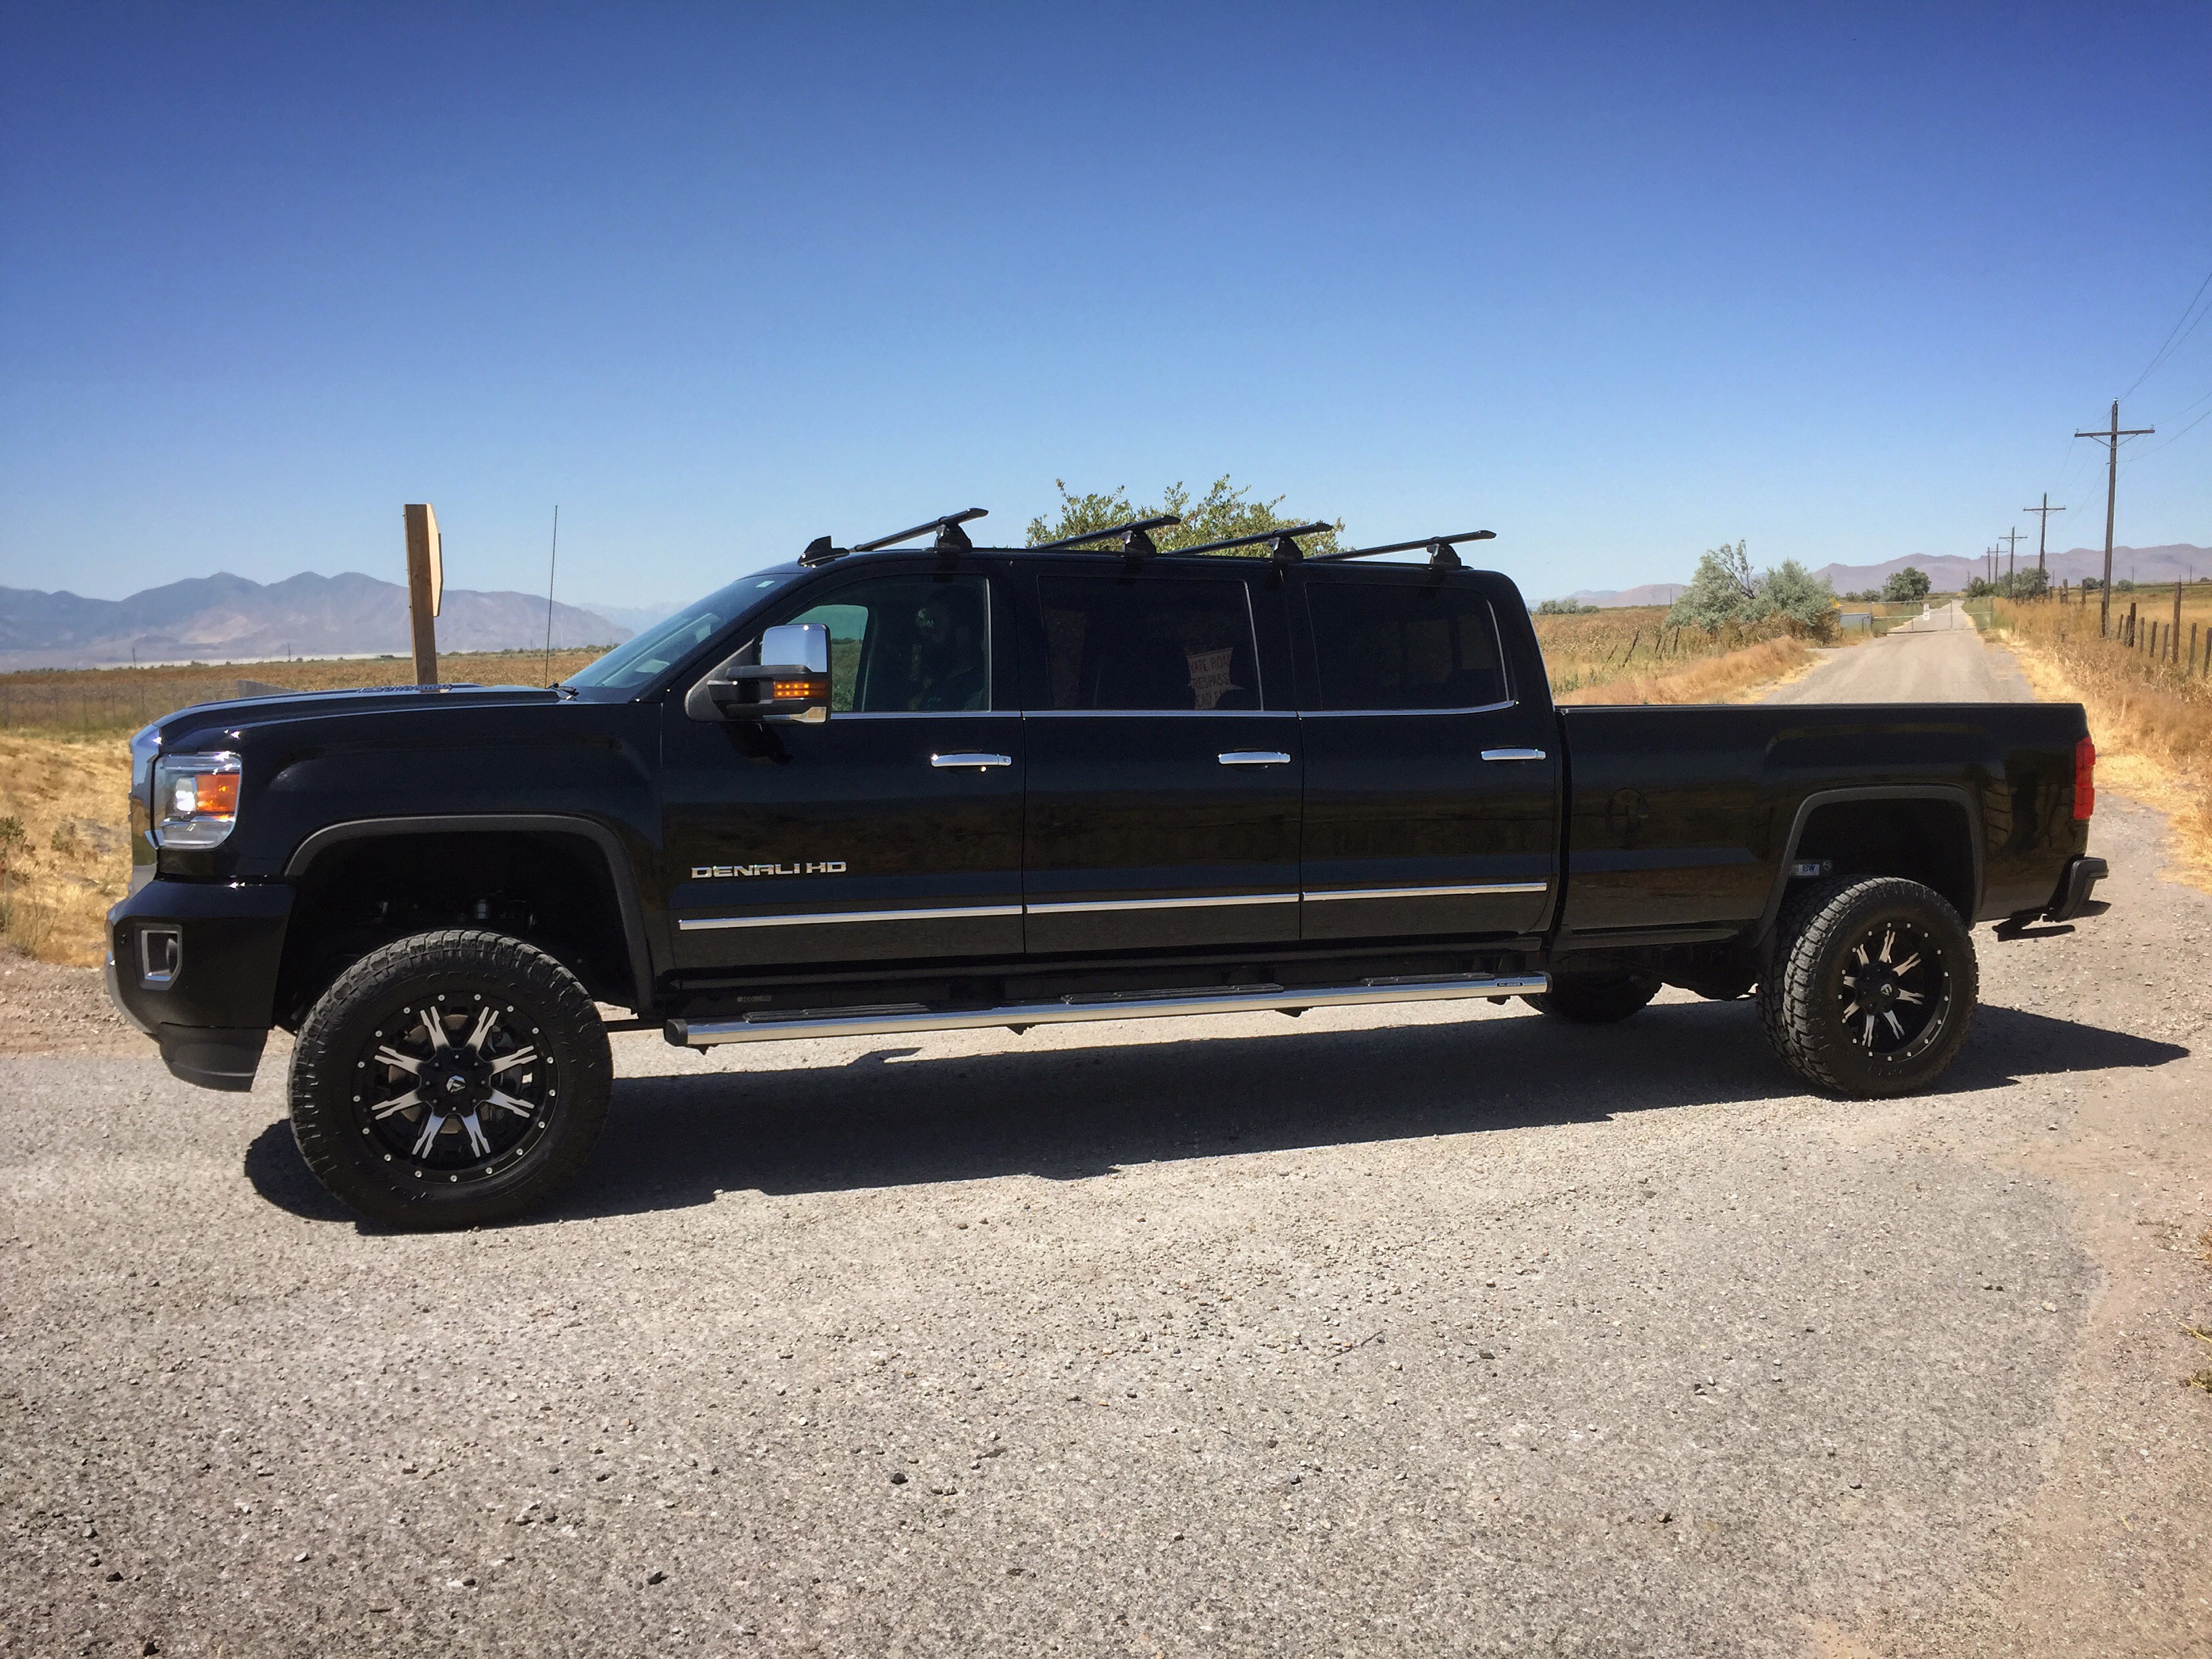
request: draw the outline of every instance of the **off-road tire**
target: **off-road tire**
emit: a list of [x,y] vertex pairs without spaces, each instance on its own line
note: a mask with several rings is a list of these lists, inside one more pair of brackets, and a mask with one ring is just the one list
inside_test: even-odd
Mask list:
[[[406,1230],[451,1229],[505,1221],[532,1209],[571,1178],[590,1153],[608,1112],[612,1064],[604,1024],[585,988],[557,959],[528,943],[492,932],[458,930],[419,933],[373,951],[343,971],[315,1003],[299,1029],[289,1080],[290,1119],[307,1164],[339,1200],[380,1224]],[[432,1088],[426,1074],[437,1054],[424,1011],[436,1011],[458,1067],[474,1065],[477,1081]],[[416,1157],[406,1139],[441,1104],[452,1087],[451,1129],[430,1127]],[[420,1069],[410,1085],[404,1069],[377,1063],[378,1052],[402,1053],[403,1036]],[[494,1023],[467,1054],[459,1047],[487,1005]],[[409,1114],[391,1109],[400,1092],[435,1094]],[[465,1140],[451,1139],[465,1121]]]
[[[1774,963],[1759,987],[1758,1006],[1769,1040],[1779,1059],[1821,1092],[1852,1098],[1882,1098],[1914,1094],[1930,1087],[1954,1060],[1967,1034],[1978,998],[1978,964],[1968,929],[1942,896],[1922,884],[1898,878],[1839,878],[1790,896],[1780,916]],[[1934,953],[1929,969],[1916,967],[1893,985],[1911,984],[1916,1002],[1893,1002],[1871,1013],[1854,1000],[1859,993],[1844,981],[1856,965],[1856,951],[1867,946],[1869,966],[1879,968],[1883,929],[1894,926],[1907,941],[1893,947],[1897,961]],[[1863,1022],[1888,1022],[1893,1012],[1906,1017],[1893,1049],[1882,1053]]]
[[1523,1000],[1543,1013],[1573,1023],[1591,1024],[1619,1023],[1643,1009],[1657,994],[1662,982],[1656,976],[1627,973],[1601,975],[1571,975],[1554,977],[1547,992],[1526,996]]

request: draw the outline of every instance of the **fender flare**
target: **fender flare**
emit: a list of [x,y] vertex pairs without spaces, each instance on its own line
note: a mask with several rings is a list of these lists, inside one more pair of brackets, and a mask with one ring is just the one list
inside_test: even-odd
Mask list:
[[1984,838],[1975,832],[1980,819],[1973,793],[1963,785],[1865,785],[1818,790],[1806,796],[1797,805],[1768,898],[1753,937],[1762,947],[1771,939],[1785,897],[1799,844],[1812,815],[1824,806],[1838,804],[1889,800],[1940,800],[1959,806],[1970,851],[1972,892],[1968,914],[1961,920],[1971,928],[1984,893]]
[[565,814],[444,814],[343,821],[314,831],[300,842],[285,865],[284,878],[297,882],[323,853],[343,842],[396,836],[434,834],[516,832],[580,836],[593,844],[605,860],[617,901],[620,923],[627,947],[635,1012],[646,1014],[652,1006],[653,969],[633,868],[616,833],[597,820]]

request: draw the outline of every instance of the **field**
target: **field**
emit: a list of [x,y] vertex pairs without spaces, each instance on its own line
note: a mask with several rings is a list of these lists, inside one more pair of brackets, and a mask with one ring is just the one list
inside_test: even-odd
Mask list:
[[[295,659],[256,663],[133,668],[33,670],[0,675],[0,729],[127,732],[171,710],[198,702],[228,699],[238,694],[240,679],[294,690],[332,690],[413,684],[411,658],[384,656],[372,659]],[[533,651],[447,654],[440,657],[440,678],[448,683],[543,685],[564,678],[604,653],[604,647],[553,652],[550,658]]]
[[[2099,637],[2097,607],[2044,601],[1996,604],[1995,629],[2014,649],[2041,697],[2083,702],[2098,749],[2100,777],[2170,814],[2184,864],[2200,883],[2212,878],[2212,584],[2200,583],[2185,591],[2177,631],[2172,589],[2113,595],[2113,637]],[[2130,604],[2136,610],[2135,642],[2129,644],[2124,629]]]
[[1555,700],[1566,704],[1622,703],[1683,703],[1725,701],[1810,666],[1814,659],[1807,643],[1776,623],[1752,628],[1727,627],[1717,632],[1665,626],[1667,607],[1628,607],[1592,614],[1533,617]]
[[[44,960],[89,966],[101,959],[104,913],[125,892],[129,872],[127,738],[138,726],[178,708],[238,696],[240,678],[297,690],[411,684],[411,659],[385,657],[368,659],[307,660],[161,668],[37,671],[0,676],[0,937],[20,951]],[[544,684],[546,658],[538,652],[442,655],[440,673],[448,682]],[[580,649],[552,653],[553,678],[574,672],[603,652]]]

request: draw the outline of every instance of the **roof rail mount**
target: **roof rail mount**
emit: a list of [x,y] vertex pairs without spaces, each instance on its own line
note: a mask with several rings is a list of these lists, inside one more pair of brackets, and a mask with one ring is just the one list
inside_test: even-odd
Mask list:
[[1277,562],[1297,562],[1304,556],[1295,538],[1333,531],[1337,526],[1325,521],[1297,526],[1287,526],[1257,533],[1221,540],[1175,550],[1180,556],[1267,543]]
[[1121,538],[1121,551],[1132,559],[1156,555],[1158,550],[1147,532],[1179,525],[1184,521],[1180,514],[1164,514],[1101,528],[1081,534],[1040,544],[1028,550],[1039,551],[1070,549],[1117,535]]
[[1455,544],[1496,538],[1494,531],[1483,530],[1447,536],[1437,536],[1398,543],[1313,556],[1316,562],[1335,562],[1424,549],[1428,554],[1431,567],[1441,568],[1462,568],[1464,564],[1455,550]]

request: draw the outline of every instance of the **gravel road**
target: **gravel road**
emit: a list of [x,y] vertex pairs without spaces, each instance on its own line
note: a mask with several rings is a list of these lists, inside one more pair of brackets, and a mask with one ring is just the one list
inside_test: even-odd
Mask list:
[[[533,1224],[447,1237],[378,1235],[339,1214],[302,1169],[282,1114],[280,1054],[250,1097],[188,1090],[140,1051],[0,1059],[1,1652],[10,1654],[1425,1654],[1744,1655],[2203,1654],[2212,1621],[2212,1395],[2183,1384],[2212,1360],[2212,1216],[2203,948],[2212,900],[2158,878],[2160,820],[2107,796],[2097,818],[2112,916],[1982,948],[1987,1005],[1942,1093],[1879,1106],[1808,1098],[1765,1050],[1752,1008],[1674,994],[1618,1029],[1563,1029],[1523,1009],[1447,1005],[679,1053],[647,1036],[617,1040],[622,1080],[598,1164],[562,1207]],[[87,994],[81,975],[25,1004]]]
[[1759,701],[1774,703],[1806,703],[1923,702],[2033,702],[2032,690],[2008,652],[1984,647],[1972,621],[1955,601],[1873,641],[1821,653],[1826,659],[1802,678],[1775,689]]

